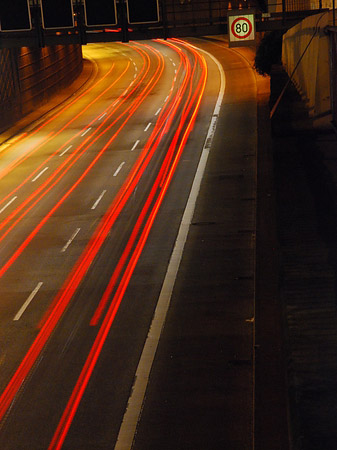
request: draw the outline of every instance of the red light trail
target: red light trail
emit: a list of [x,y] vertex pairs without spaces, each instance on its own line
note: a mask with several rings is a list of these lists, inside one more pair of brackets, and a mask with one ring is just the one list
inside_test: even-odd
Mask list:
[[[174,123],[178,123],[164,155],[157,174],[125,247],[89,325],[97,326],[106,310],[92,347],[56,431],[49,448],[56,449],[61,448],[108,334],[160,207],[164,199],[195,121],[205,89],[207,77],[207,66],[203,57],[192,47],[181,41],[177,43],[157,41],[173,50],[179,55],[180,61],[178,72],[183,74],[183,79],[176,93],[173,95],[173,85],[155,124],[153,131],[138,158],[108,210],[103,216],[94,233],[42,320],[38,334],[27,353],[0,397],[0,420],[3,418],[44,347],[102,246],[119,215],[130,198],[134,190]],[[134,100],[110,125],[106,126],[107,121],[115,111],[109,111],[107,116],[95,133],[95,137],[91,136],[77,148],[76,156],[72,155],[30,196],[0,225],[0,229],[9,223],[23,208],[28,207],[0,238],[3,239],[7,234],[49,190],[53,188],[80,157],[87,150],[104,134],[120,121],[118,128],[94,158],[78,179],[56,203],[0,269],[0,277],[7,271],[49,219],[77,187],[125,126],[132,115],[150,93],[159,80],[164,69],[163,59],[159,52],[149,45],[144,44],[141,46],[156,55],[157,61],[157,68],[145,87]],[[121,96],[123,103],[142,85],[140,80],[128,93]],[[150,63],[147,59],[142,77],[149,72]],[[132,44],[144,57],[149,58],[141,49]],[[97,132],[106,125],[104,129],[99,135]]]
[[[203,59],[197,52],[192,51],[198,58],[204,71],[192,96],[192,84],[183,113],[183,118],[168,151],[164,162],[159,172],[131,235],[119,265],[114,273],[102,298],[103,303],[106,304],[115,286],[122,264],[126,261],[126,257],[129,256],[129,261],[125,268],[124,273],[109,307],[88,357],[58,426],[48,450],[55,450],[61,448],[71,425],[72,421],[104,344],[126,290],[134,269],[143,249],[156,216],[170,184],[188,137],[192,130],[196,115],[198,111],[205,87],[207,76],[207,67]],[[152,203],[152,208],[140,234],[132,255],[128,255],[135,242],[138,233]],[[184,124],[185,130],[180,137],[180,142],[178,146],[178,138],[181,133]],[[98,317],[96,312],[92,322],[97,323]],[[165,168],[171,161],[170,170]],[[172,161],[171,152],[176,152]],[[100,305],[99,314],[104,306]],[[153,201],[157,194],[157,199],[153,204]],[[192,115],[189,114],[193,108]],[[159,187],[162,181],[162,188]]]
[[[129,106],[110,124],[86,146],[85,145],[92,138],[89,137],[81,144],[53,174],[6,219],[0,225],[0,229],[4,227],[13,218],[39,194],[42,193],[7,230],[0,238],[0,243],[8,234],[39,201],[64,177],[66,173],[80,158],[99,138],[105,134],[120,120],[124,117],[124,120],[117,130],[100,151],[81,176],[41,221],[7,261],[0,269],[0,277],[3,276],[43,226],[82,181],[120,133],[132,115],[149,94],[157,83],[163,70],[163,63],[162,56],[157,52],[155,52],[158,62],[157,69],[142,91],[138,95],[133,103]],[[135,91],[140,84],[144,81],[145,77],[149,71],[149,66],[147,66],[144,73],[140,75],[140,79],[136,85],[129,92],[128,88],[120,97],[124,97],[121,104],[125,102]],[[110,113],[96,130],[95,135],[103,127],[115,111],[110,112]],[[65,169],[67,162],[69,166]],[[60,175],[55,180],[56,175]]]
[[[105,78],[109,77],[114,68],[114,64],[112,64],[110,68],[94,85],[87,89],[81,94],[77,97],[71,102],[63,107],[56,113],[50,117],[46,120],[39,126],[33,131],[29,133],[25,133],[19,141],[16,141],[16,145],[20,141],[20,145],[24,140],[30,139],[58,117],[63,114],[75,104],[82,98],[86,95],[93,90],[103,82]],[[80,113],[68,121],[66,125],[60,129],[56,134],[52,133],[37,146],[33,146],[26,151],[24,155],[18,158],[10,164],[7,168],[0,172],[0,180],[5,176],[12,170],[16,167],[21,164],[34,153],[43,145],[44,145],[57,135],[63,131],[73,122],[85,112],[92,104],[88,104]],[[3,198],[0,202],[0,205],[4,200]],[[95,103],[98,98],[96,98],[93,103]]]

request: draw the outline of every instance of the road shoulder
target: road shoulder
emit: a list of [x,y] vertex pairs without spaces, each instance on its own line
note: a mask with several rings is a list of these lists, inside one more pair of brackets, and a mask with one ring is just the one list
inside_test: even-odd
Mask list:
[[[253,448],[253,361],[255,233],[256,143],[256,112],[255,85],[249,69],[239,56],[230,52],[227,70],[231,73],[242,73],[242,77],[228,77],[224,102],[205,173],[173,293],[171,304],[151,374],[141,418],[134,445],[134,449],[184,449],[227,448],[240,450]],[[242,90],[241,78],[246,81]],[[219,48],[219,54],[223,54],[223,48]]]

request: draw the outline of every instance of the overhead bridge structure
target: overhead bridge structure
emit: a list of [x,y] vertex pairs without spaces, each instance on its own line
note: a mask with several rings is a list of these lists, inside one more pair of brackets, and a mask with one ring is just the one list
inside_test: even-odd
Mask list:
[[285,11],[278,13],[268,13],[265,0],[254,0],[242,2],[238,0],[229,1],[199,0],[124,0],[57,0],[12,0],[1,5],[0,10],[0,48],[23,47],[41,47],[53,45],[82,44],[97,42],[105,42],[139,40],[157,38],[214,35],[227,33],[227,20],[228,10],[242,7],[249,8],[255,11],[256,31],[265,31],[277,29],[287,29],[294,25],[307,16],[317,13],[317,10]]

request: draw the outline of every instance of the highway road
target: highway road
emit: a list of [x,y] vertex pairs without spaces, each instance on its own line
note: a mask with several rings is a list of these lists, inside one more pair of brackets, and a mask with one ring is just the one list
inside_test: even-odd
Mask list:
[[83,51],[94,67],[91,79],[66,102],[21,133],[0,149],[0,343],[0,449],[114,448],[133,384],[138,363],[148,332],[191,187],[210,127],[213,113],[221,88],[221,76],[218,65],[209,55],[182,41],[152,41],[88,45]]

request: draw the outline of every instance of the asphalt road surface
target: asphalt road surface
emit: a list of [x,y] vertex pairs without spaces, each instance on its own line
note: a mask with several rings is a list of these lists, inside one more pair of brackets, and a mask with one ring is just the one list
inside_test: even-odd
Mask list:
[[[251,237],[254,225],[254,164],[256,152],[254,82],[250,67],[228,50],[226,54],[222,43],[193,43],[211,53],[200,52],[187,42],[171,40],[88,45],[83,51],[95,69],[89,81],[69,99],[41,121],[20,133],[0,154],[0,369],[0,449],[87,449],[114,448],[118,438],[120,448],[131,448],[119,433],[135,380],[135,374],[145,344],[201,155],[214,146],[222,151],[224,140],[218,130],[212,141],[219,112],[216,108],[225,80],[212,53],[226,66],[226,104],[222,110],[221,125],[227,120],[226,139],[233,166],[223,176],[241,183],[243,195],[236,203],[245,219],[231,240],[242,239],[247,249],[243,258],[248,268],[241,271],[241,279],[248,287],[240,326],[244,329],[239,352],[233,350],[232,365],[244,372],[244,412],[242,421],[247,449],[252,437],[253,384],[252,375],[253,332],[251,323],[244,320],[253,317],[252,270],[253,266]],[[138,448],[198,448],[192,445],[160,444],[156,431],[140,423]],[[152,404],[140,397],[145,419]],[[225,260],[233,274],[233,251]],[[236,164],[237,151],[246,163],[243,168]],[[242,170],[249,174],[247,184],[242,177]],[[126,429],[133,442],[135,430]],[[242,76],[249,80],[242,89]],[[219,200],[215,194],[209,205]],[[133,422],[138,424],[138,412]]]

